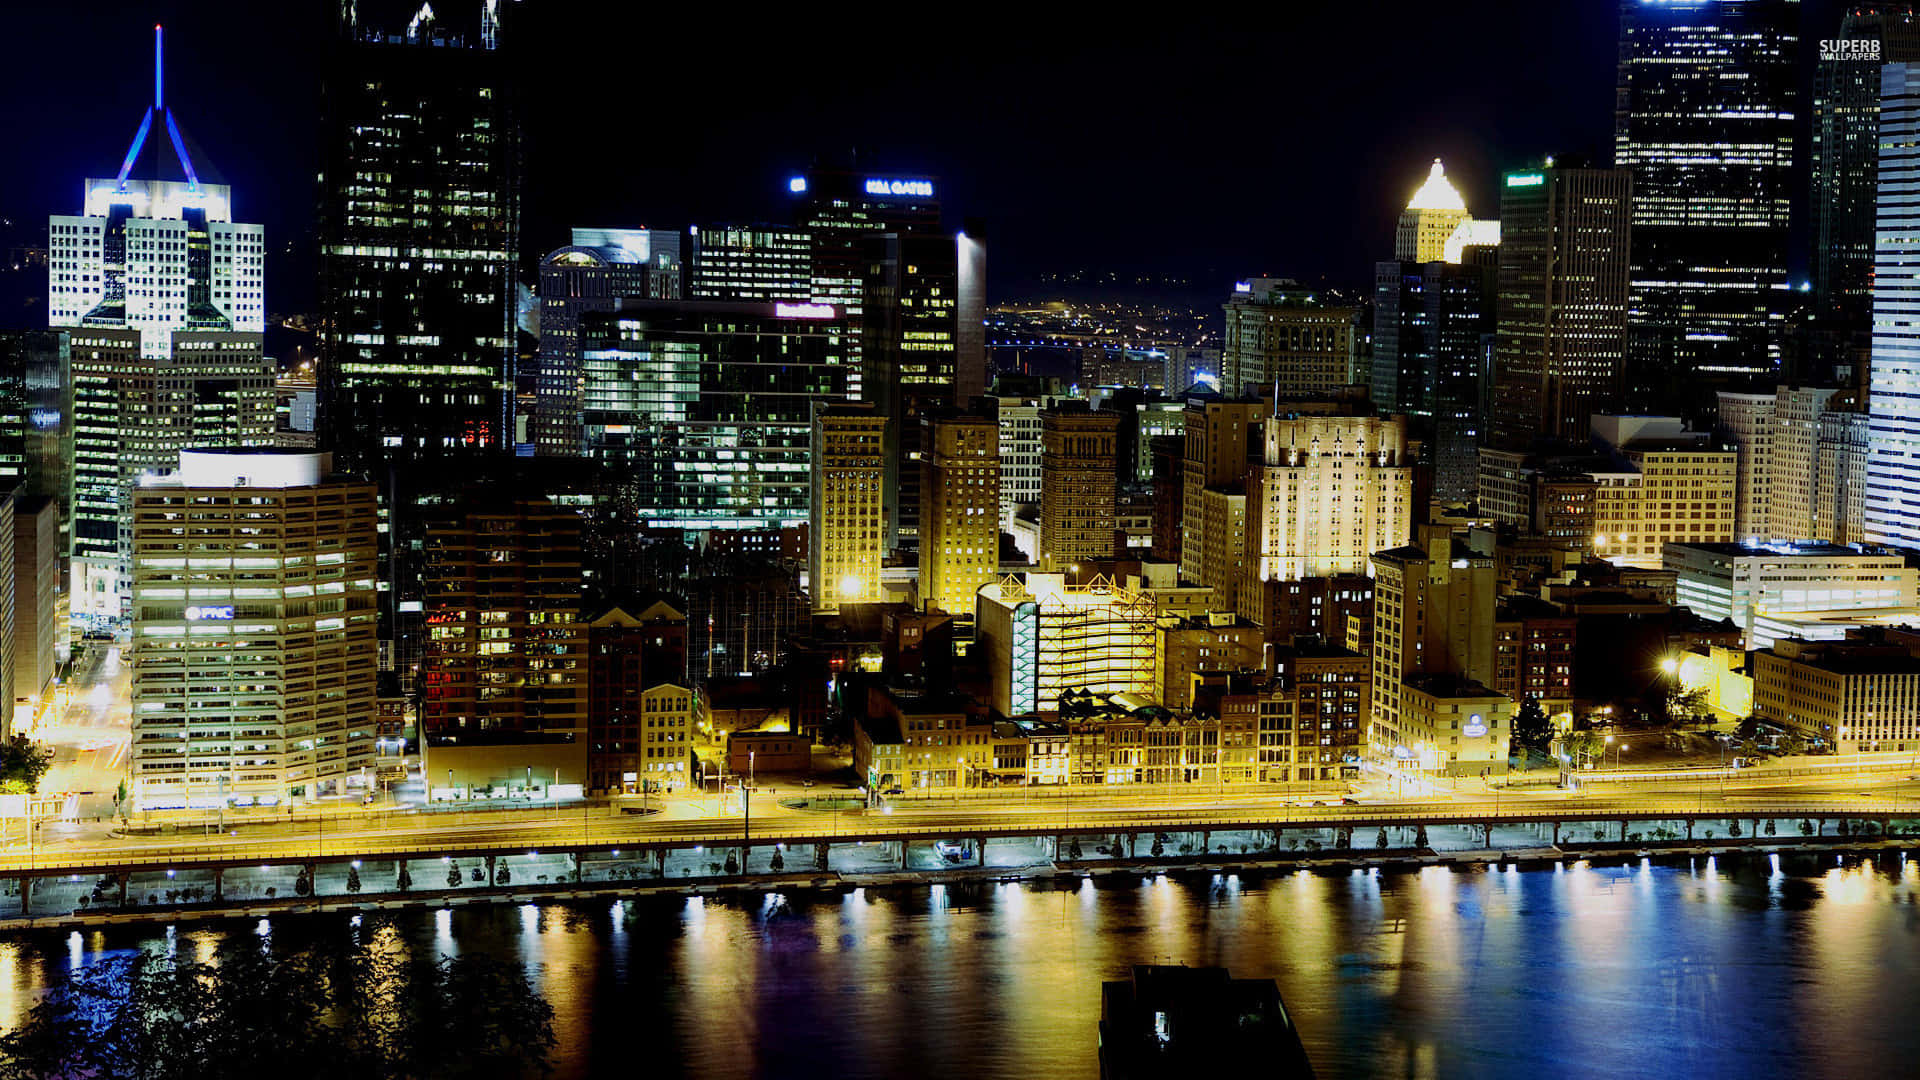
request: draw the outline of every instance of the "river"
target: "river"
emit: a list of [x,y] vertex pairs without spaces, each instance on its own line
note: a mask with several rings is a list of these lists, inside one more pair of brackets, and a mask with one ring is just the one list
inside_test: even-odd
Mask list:
[[1131,963],[1225,965],[1238,977],[1276,978],[1321,1077],[1881,1077],[1914,1075],[1920,1044],[1920,863],[1887,855],[1739,856],[1605,866],[1179,875],[958,885],[490,907],[363,916],[293,916],[255,923],[116,928],[0,940],[0,1024],[15,1022],[39,991],[78,965],[139,946],[210,949],[222,934],[267,934],[276,943],[322,934],[381,935],[414,949],[488,950],[524,960],[556,1009],[560,1078],[636,1075],[1028,1078],[1098,1076],[1096,1034],[1102,980],[1121,978]]

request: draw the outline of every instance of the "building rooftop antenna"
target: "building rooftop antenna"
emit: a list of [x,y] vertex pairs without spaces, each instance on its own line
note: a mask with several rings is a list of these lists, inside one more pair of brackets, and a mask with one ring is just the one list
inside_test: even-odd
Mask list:
[[171,111],[164,102],[164,72],[163,27],[157,23],[154,28],[154,96],[152,105],[144,112],[143,117],[117,175],[117,189],[123,192],[127,190],[127,181],[133,165],[144,145],[156,116],[161,117],[178,160],[187,178],[190,190],[198,190],[197,175],[186,149],[182,135]]

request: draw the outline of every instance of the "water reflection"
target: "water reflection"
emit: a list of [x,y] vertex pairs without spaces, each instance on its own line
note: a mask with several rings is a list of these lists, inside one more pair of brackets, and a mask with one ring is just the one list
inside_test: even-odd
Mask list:
[[397,953],[483,950],[523,961],[556,1008],[566,1078],[623,1074],[644,1057],[650,1072],[711,1078],[810,1074],[826,1063],[845,1076],[1093,1077],[1101,983],[1138,961],[1222,965],[1240,975],[1276,978],[1323,1076],[1535,1077],[1631,1061],[1637,1074],[1852,1076],[1909,1074],[1920,1040],[1907,1004],[1920,989],[1920,868],[1903,856],[1703,858],[1693,862],[1454,870],[1078,876],[1047,882],[784,892],[274,919],[269,935],[251,921],[183,929],[121,927],[0,942],[0,1027],[16,1023],[40,992],[77,966],[144,947],[206,957],[223,937],[247,935],[274,950],[337,934]]

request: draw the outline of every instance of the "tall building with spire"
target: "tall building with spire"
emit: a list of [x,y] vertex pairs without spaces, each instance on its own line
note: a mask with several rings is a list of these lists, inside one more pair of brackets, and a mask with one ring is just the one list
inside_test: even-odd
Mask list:
[[520,115],[504,47],[513,37],[500,18],[517,5],[474,0],[463,6],[405,5],[379,0],[342,2],[323,82],[319,233],[323,322],[321,439],[347,469],[369,470],[392,460],[507,447],[513,436],[516,275],[520,250]]
[[264,235],[261,225],[233,222],[231,188],[202,177],[176,115],[165,101],[163,29],[155,26],[154,93],[115,177],[85,180],[81,213],[49,217],[49,326],[69,330],[74,424],[71,521],[73,611],[85,617],[117,619],[130,599],[130,494],[143,475],[172,473],[183,448],[270,444],[274,433],[274,371],[262,352]]

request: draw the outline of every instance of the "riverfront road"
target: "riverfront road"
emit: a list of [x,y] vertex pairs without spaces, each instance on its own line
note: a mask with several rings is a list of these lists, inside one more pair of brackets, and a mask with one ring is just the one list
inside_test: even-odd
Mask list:
[[[755,795],[749,839],[761,843],[1074,832],[1392,823],[1478,823],[1705,815],[1754,818],[1836,815],[1920,817],[1920,785],[1900,778],[1879,781],[1839,780],[1743,787],[1696,785],[1628,793],[1492,795],[1321,807],[1269,796],[1152,799],[1099,795],[1026,801],[1016,798],[895,803],[871,810],[803,811],[780,806],[781,795]],[[738,812],[693,817],[699,809],[718,809],[712,799],[677,801],[670,811],[650,816],[627,815],[606,807],[413,816],[345,813],[316,820],[250,826],[213,835],[113,836],[84,827],[44,828],[36,845],[13,843],[0,857],[0,876],[9,871],[203,861],[314,859],[587,845],[720,843],[741,841],[746,824]]]

